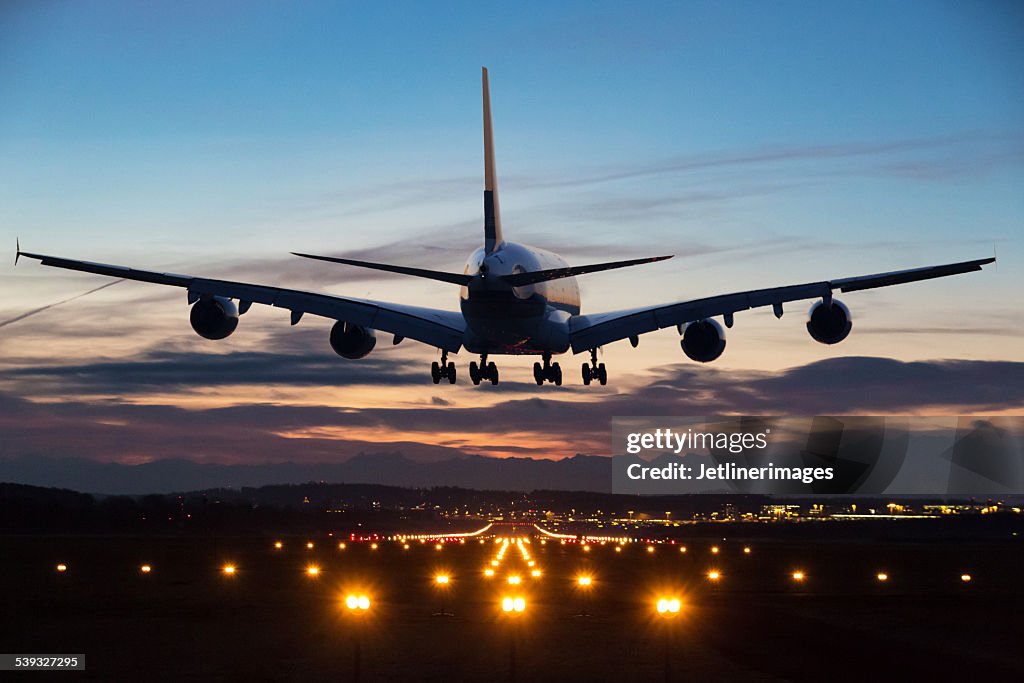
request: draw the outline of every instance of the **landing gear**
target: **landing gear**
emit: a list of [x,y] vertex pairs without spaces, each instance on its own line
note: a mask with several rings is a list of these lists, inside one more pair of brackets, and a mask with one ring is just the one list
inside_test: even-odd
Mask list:
[[543,366],[539,362],[535,362],[533,368],[534,379],[537,385],[542,385],[545,381],[549,381],[560,387],[562,383],[562,374],[560,366],[557,362],[552,364],[550,361],[551,357],[551,353],[544,353],[543,358],[544,363]]
[[431,366],[431,377],[434,384],[439,384],[442,379],[447,379],[450,384],[456,384],[456,368],[454,362],[447,362],[447,351],[442,349],[442,355],[440,363],[434,361]]
[[601,385],[606,385],[607,381],[607,371],[604,363],[597,364],[597,353],[596,349],[591,349],[591,360],[590,364],[582,364],[582,376],[584,384],[589,386],[594,379],[598,380]]
[[482,354],[479,366],[475,361],[471,362],[469,368],[470,377],[474,385],[479,385],[482,380],[489,380],[492,385],[497,385],[499,381],[499,375],[498,370],[494,362],[487,362],[487,354]]

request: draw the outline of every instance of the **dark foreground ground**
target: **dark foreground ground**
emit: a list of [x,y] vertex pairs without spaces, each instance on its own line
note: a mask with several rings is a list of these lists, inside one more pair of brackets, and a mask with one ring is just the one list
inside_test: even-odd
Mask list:
[[[513,650],[516,681],[664,681],[667,651],[671,680],[1024,680],[1024,553],[1019,542],[788,542],[724,540],[713,555],[710,540],[687,541],[687,553],[665,543],[649,554],[644,545],[582,547],[535,539],[527,547],[544,576],[535,580],[512,547],[492,580],[482,576],[499,547],[492,543],[447,544],[442,551],[415,542],[408,551],[395,543],[350,543],[340,551],[337,539],[318,537],[313,551],[305,547],[306,538],[283,538],[284,548],[276,551],[271,538],[245,538],[9,537],[1,538],[0,652],[86,653],[86,673],[19,674],[24,679],[309,681],[352,680],[355,645],[360,647],[360,680],[459,681],[508,681]],[[662,593],[682,596],[683,608],[674,620],[659,619],[653,605]],[[343,597],[352,590],[372,597],[372,608],[356,618],[343,607]],[[528,607],[517,619],[504,617],[498,603],[504,595],[523,595]],[[589,600],[578,592],[573,581],[579,572],[590,572],[594,581]],[[443,604],[431,578],[442,568],[452,576]],[[219,572],[226,561],[239,567],[233,578]],[[523,576],[519,589],[507,585],[511,572]],[[304,573],[310,562],[322,570],[315,579]],[[807,573],[802,584],[790,578],[795,569]],[[705,576],[714,567],[723,577],[714,583]],[[143,562],[154,567],[148,575],[138,571]]]

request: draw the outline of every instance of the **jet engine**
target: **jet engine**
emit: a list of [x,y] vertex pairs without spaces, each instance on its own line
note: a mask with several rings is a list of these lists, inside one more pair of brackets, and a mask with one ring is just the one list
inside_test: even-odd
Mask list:
[[837,300],[833,299],[830,306],[823,301],[819,301],[812,305],[809,311],[809,316],[806,326],[809,334],[816,341],[823,344],[835,344],[844,340],[849,334],[852,328],[852,320],[850,312],[846,305]]
[[331,330],[330,339],[331,346],[337,354],[347,359],[359,359],[365,357],[375,347],[376,339],[374,330],[343,321],[338,321]]
[[723,327],[716,321],[712,319],[704,319],[687,324],[684,330],[680,344],[686,356],[697,362],[710,362],[720,357],[726,347],[725,333]]
[[238,324],[238,309],[231,299],[217,296],[210,298],[202,298],[193,305],[190,312],[190,321],[195,332],[206,339],[219,340],[226,338],[234,332]]

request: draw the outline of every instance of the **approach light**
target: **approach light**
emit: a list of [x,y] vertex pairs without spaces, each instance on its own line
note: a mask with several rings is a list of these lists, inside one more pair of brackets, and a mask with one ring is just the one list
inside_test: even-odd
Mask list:
[[484,572],[484,576],[489,578],[493,577],[495,572],[492,568],[486,568]]
[[712,581],[716,581],[720,579],[722,574],[717,570],[710,570],[707,574],[707,578]]
[[747,546],[743,548],[743,553],[746,554],[750,554],[751,552],[751,548],[748,546]]
[[720,550],[718,546],[712,546],[710,551],[711,551],[712,554],[718,554]]
[[306,547],[311,550],[312,549],[314,548],[314,543],[312,542],[307,542]]
[[678,613],[681,608],[681,601],[677,598],[660,598],[656,604],[656,609],[659,614],[666,615],[672,615]]
[[499,561],[497,560],[492,560],[491,563],[491,565],[495,567],[499,566]]
[[370,547],[371,550],[377,550],[378,548],[378,544],[376,543],[372,543]]
[[876,575],[876,579],[880,582],[884,582],[888,580],[888,574],[883,572],[881,572]]
[[590,547],[589,545],[584,545],[583,548],[584,552],[589,552],[591,548]]
[[794,581],[798,582],[802,582],[805,578],[805,572],[798,570],[793,572],[792,572],[791,576]]
[[229,564],[222,567],[222,572],[226,575],[230,576],[236,574],[236,568],[233,564]]
[[152,571],[152,567],[147,564],[145,564],[140,567],[140,572],[146,574],[146,573],[150,573]]
[[306,572],[308,576],[312,577],[316,577],[320,574],[320,568],[314,565],[311,565],[306,568]]
[[403,544],[403,550],[409,550],[410,548],[409,544],[405,543],[407,544]]
[[445,585],[449,584],[450,580],[449,576],[445,574],[439,574],[435,576],[435,582],[439,585]]
[[344,542],[340,542],[338,546],[338,549],[341,550],[345,550],[347,546],[346,545]]
[[274,544],[274,548],[278,550],[282,549],[284,544],[280,541],[276,541]]
[[521,582],[521,578],[517,575],[510,575],[507,580],[510,585],[519,585]]
[[345,602],[346,607],[350,610],[360,610],[365,611],[369,609],[370,605],[370,599],[365,595],[359,595],[351,594],[346,597]]
[[965,573],[963,574],[962,574],[960,578],[962,582],[967,583],[968,583],[972,580],[972,576],[969,574]]
[[506,597],[502,599],[501,606],[503,611],[507,613],[517,612],[522,613],[525,609],[525,600],[521,597]]
[[533,569],[531,572],[531,576],[534,578],[539,578],[541,575],[541,571],[538,569]]
[[442,544],[439,543],[435,545],[435,550],[440,551],[441,551],[443,547]]
[[615,552],[620,553],[622,552],[622,547],[620,546],[616,546],[615,548]]
[[66,564],[61,563],[61,564],[56,565],[56,571],[61,573],[66,572],[68,568]]
[[685,546],[681,546],[679,549],[680,553],[681,553],[685,554],[687,551],[687,547]]
[[651,545],[648,545],[646,549],[648,553],[653,554],[655,551],[655,547]]
[[583,587],[590,587],[592,583],[592,578],[589,576],[582,575],[577,577],[577,582],[578,586]]

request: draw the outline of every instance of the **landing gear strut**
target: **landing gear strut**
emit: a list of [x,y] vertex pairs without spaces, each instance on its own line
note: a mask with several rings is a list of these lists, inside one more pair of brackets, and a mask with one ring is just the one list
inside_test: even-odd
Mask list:
[[434,384],[439,384],[442,379],[447,379],[450,384],[456,384],[456,368],[454,363],[447,360],[447,350],[442,350],[441,362],[434,361],[431,366],[431,377]]
[[550,361],[551,357],[551,353],[544,353],[543,358],[544,363],[543,366],[539,362],[535,362],[533,368],[534,379],[537,385],[541,385],[546,381],[552,382],[557,386],[562,385],[562,374],[560,366],[556,361],[553,365]]
[[590,364],[582,364],[582,377],[585,385],[590,385],[593,380],[598,380],[601,385],[606,385],[607,381],[607,371],[604,363],[597,364],[597,349],[590,349],[591,359]]
[[499,372],[494,362],[488,362],[486,353],[482,354],[479,367],[475,361],[470,362],[469,371],[470,377],[474,385],[479,385],[482,380],[489,380],[492,385],[497,385],[499,381]]

